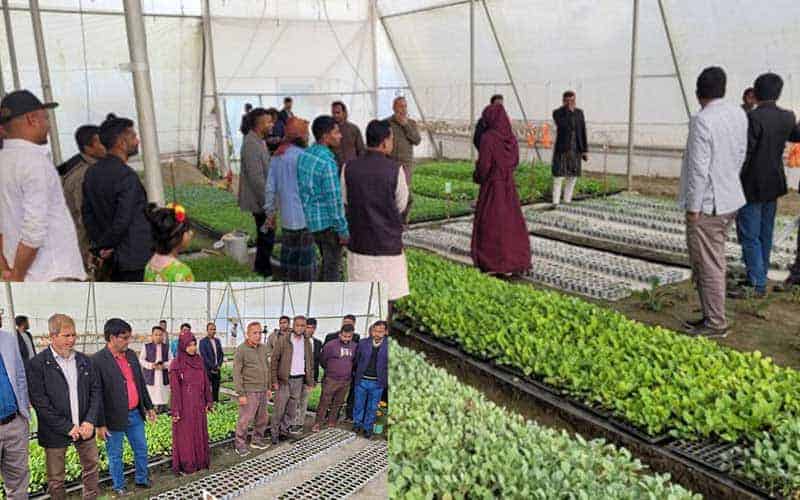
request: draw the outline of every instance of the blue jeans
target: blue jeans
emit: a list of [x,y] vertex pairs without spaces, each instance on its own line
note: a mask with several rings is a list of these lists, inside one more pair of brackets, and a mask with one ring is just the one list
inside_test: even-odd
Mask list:
[[376,381],[362,379],[355,388],[354,397],[353,422],[355,428],[364,430],[371,433],[373,429],[380,400],[383,390]]
[[776,201],[758,203],[748,203],[737,212],[737,234],[739,238],[747,273],[747,280],[759,293],[766,290],[767,277],[773,240],[774,223],[776,214]]
[[106,441],[110,475],[111,475],[114,489],[118,490],[125,487],[124,469],[122,456],[123,452],[123,437],[126,436],[134,454],[135,470],[135,484],[146,484],[148,480],[148,456],[144,422],[138,410],[134,409],[129,412],[127,429],[123,431],[109,431],[109,435]]

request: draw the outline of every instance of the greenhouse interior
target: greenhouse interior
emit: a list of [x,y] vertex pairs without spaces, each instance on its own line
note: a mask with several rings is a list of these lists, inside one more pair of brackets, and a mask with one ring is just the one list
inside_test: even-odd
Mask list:
[[[158,485],[140,498],[617,498],[800,499],[800,123],[800,4],[795,0],[563,0],[1,0],[0,82],[4,95],[23,88],[58,107],[50,111],[49,155],[56,166],[77,154],[76,128],[103,122],[109,113],[132,119],[141,140],[140,153],[130,158],[151,203],[185,206],[195,237],[179,252],[198,284],[138,284],[83,283],[66,297],[57,284],[7,284],[0,303],[7,319],[27,309],[33,332],[46,342],[47,318],[60,307],[74,317],[86,353],[102,347],[102,323],[114,313],[134,317],[134,333],[149,334],[150,323],[167,318],[170,332],[187,320],[198,330],[215,321],[228,358],[241,340],[230,337],[231,325],[257,320],[274,329],[280,315],[319,315],[319,335],[337,329],[346,313],[357,315],[356,333],[370,334],[369,325],[389,317],[391,400],[382,413],[383,436],[366,442],[334,427],[292,443],[293,454],[264,453],[245,459],[232,453],[237,410],[234,398],[208,421],[214,447],[210,471],[177,478],[162,470]],[[402,230],[402,254],[410,292],[395,300],[383,283],[285,283],[282,264],[292,234],[278,225],[270,249],[274,283],[256,270],[264,224],[240,206],[246,144],[245,107],[282,109],[311,122],[339,103],[360,136],[375,120],[394,119],[401,96],[420,133],[406,175],[408,203]],[[515,148],[509,170],[490,182],[481,179],[481,169],[495,161],[489,142]],[[31,439],[31,495],[47,494],[43,453]],[[153,427],[152,468],[170,462],[171,437]],[[527,249],[518,268],[494,270],[485,262],[512,258],[511,233],[520,234],[513,246]],[[489,215],[487,191],[502,183],[512,201]],[[69,471],[70,496],[81,494],[76,453]],[[497,255],[481,257],[478,240]]]

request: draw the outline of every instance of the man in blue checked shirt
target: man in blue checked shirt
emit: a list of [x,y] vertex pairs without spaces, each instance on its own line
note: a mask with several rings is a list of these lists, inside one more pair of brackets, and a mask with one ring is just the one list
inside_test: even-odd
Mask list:
[[322,256],[322,263],[319,281],[337,282],[341,280],[342,247],[348,244],[349,234],[344,208],[336,158],[331,148],[339,147],[341,135],[337,124],[331,116],[324,115],[316,118],[311,126],[316,143],[301,154],[298,160],[297,171],[298,187],[308,230],[312,233]]

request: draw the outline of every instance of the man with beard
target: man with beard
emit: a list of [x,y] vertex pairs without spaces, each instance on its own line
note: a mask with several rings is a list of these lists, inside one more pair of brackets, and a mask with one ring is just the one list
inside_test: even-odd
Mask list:
[[[83,125],[76,130],[75,137],[79,152],[58,167],[58,172],[61,177],[66,202],[75,224],[81,254],[87,274],[94,275],[94,264],[88,237],[82,218],[83,181],[89,167],[105,156],[106,151],[99,138],[99,127],[92,125]],[[94,276],[95,281],[103,281],[99,276]]]
[[135,171],[127,163],[129,158],[138,154],[139,140],[132,120],[110,114],[100,126],[99,136],[108,154],[88,169],[83,186],[84,195],[82,213],[92,250],[101,260],[110,262],[111,272],[111,281],[130,282],[143,282],[145,266],[152,255],[152,231],[144,212],[148,202],[144,187]]
[[57,107],[56,103],[43,103],[29,91],[21,90],[7,94],[0,104],[0,124],[7,135],[0,156],[0,255],[0,281],[47,281],[77,279],[82,281],[86,277],[80,253],[74,224],[70,215],[56,170],[50,158],[47,138],[50,127],[48,110]]
[[361,132],[358,126],[348,120],[348,111],[346,105],[340,101],[336,101],[332,103],[332,115],[339,127],[342,137],[339,145],[333,149],[340,172],[342,167],[345,163],[360,157],[366,150]]

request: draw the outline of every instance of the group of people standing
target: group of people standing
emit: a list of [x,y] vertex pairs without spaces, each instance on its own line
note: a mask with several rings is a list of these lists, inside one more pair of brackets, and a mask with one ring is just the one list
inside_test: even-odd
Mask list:
[[[349,121],[346,104],[339,101],[332,103],[331,114],[317,117],[310,126],[316,143],[309,145],[309,123],[291,113],[291,101],[287,101],[281,114],[274,109],[255,108],[247,111],[242,121],[241,131],[244,135],[241,152],[241,171],[238,196],[240,210],[252,213],[258,232],[254,270],[268,278],[272,273],[270,261],[277,225],[281,224],[281,268],[287,281],[342,281],[343,248],[347,248],[347,271],[349,281],[385,281],[389,287],[389,298],[393,301],[408,294],[407,272],[401,235],[407,220],[411,201],[410,186],[414,164],[413,149],[421,141],[416,122],[408,116],[406,98],[398,97],[393,102],[393,115],[388,119],[371,121],[366,128],[366,143],[362,138],[360,128]],[[274,149],[269,146],[278,126],[281,140]],[[317,250],[322,258],[317,263]]]
[[[129,348],[133,333],[130,325],[119,317],[108,320],[104,326],[105,347],[90,357],[75,349],[77,336],[74,319],[64,314],[55,314],[48,319],[49,346],[38,352],[25,315],[15,318],[16,333],[0,331],[0,469],[7,499],[26,499],[29,480],[28,453],[30,406],[37,412],[37,441],[45,450],[48,492],[55,499],[67,497],[64,486],[67,448],[74,445],[82,468],[83,498],[96,498],[100,495],[97,438],[105,442],[114,498],[133,494],[126,486],[123,464],[123,440],[127,439],[134,456],[136,489],[150,489],[145,420],[155,421],[157,413],[169,413],[172,420],[172,470],[177,474],[190,474],[211,466],[207,417],[219,400],[220,371],[226,357],[214,323],[206,324],[206,335],[198,341],[187,322],[181,325],[174,347],[166,338],[166,320],[152,328],[150,342],[145,343],[138,355]],[[314,338],[317,320],[297,315],[289,326],[289,317],[281,317],[280,327],[263,339],[264,331],[258,322],[248,324],[245,340],[236,350],[233,363],[233,379],[241,414],[236,429],[235,449],[241,456],[248,455],[247,436],[250,424],[255,424],[250,448],[268,449],[265,437],[270,418],[267,403],[274,398],[270,435],[272,444],[302,434],[311,389],[320,381],[320,366],[324,371],[321,397],[312,431],[317,432],[322,424],[337,426],[340,416],[352,420],[354,429],[369,438],[372,433],[379,401],[388,399],[388,353],[387,324],[380,320],[369,327],[370,337],[360,340],[354,332],[356,317],[347,314],[339,331],[327,335],[324,341]]]
[[148,203],[147,195],[138,175],[128,162],[138,154],[139,140],[132,120],[111,114],[99,126],[85,125],[78,128],[75,137],[79,153],[57,167],[51,161],[47,145],[50,128],[48,110],[56,107],[57,103],[43,103],[28,90],[8,93],[0,103],[0,122],[5,138],[0,154],[0,263],[1,279],[17,281],[79,281],[89,279],[100,281],[192,281],[192,271],[177,259],[178,253],[189,245],[192,235],[183,207],[172,205],[162,209]]
[[[312,430],[317,433],[324,421],[329,426],[337,426],[345,400],[352,399],[352,407],[345,410],[346,418],[352,419],[355,432],[364,432],[365,437],[371,437],[379,401],[386,398],[388,389],[388,355],[387,322],[379,321],[371,325],[369,337],[360,341],[354,331],[355,317],[349,315],[344,318],[340,331],[327,335],[324,342],[315,338],[317,322],[314,318],[294,317],[289,327],[289,317],[280,318],[279,328],[270,333],[265,341],[261,322],[252,322],[247,325],[244,343],[237,348],[233,365],[234,386],[240,409],[235,438],[235,451],[241,456],[248,456],[248,428],[254,426],[249,447],[260,450],[279,444],[281,439],[291,439],[303,432],[308,403],[309,394],[320,380],[320,366],[324,371],[321,396]],[[270,398],[274,401],[272,414],[267,410]],[[269,426],[270,444],[266,440],[266,431]]]
[[[781,109],[777,104],[783,88],[783,79],[775,73],[765,73],[757,77],[752,88],[744,92],[742,107],[725,101],[727,75],[721,67],[710,67],[703,70],[697,80],[696,95],[702,109],[691,118],[681,177],[679,203],[686,213],[686,235],[690,262],[702,309],[703,317],[684,323],[685,330],[692,335],[710,337],[725,337],[728,330],[725,309],[727,264],[725,246],[728,229],[735,222],[747,276],[726,293],[730,298],[761,297],[765,296],[777,203],[777,199],[788,192],[783,157],[787,141],[800,141],[800,125],[791,111]],[[800,284],[800,234],[797,259],[790,276],[779,290]]]
[[[27,359],[22,357],[18,338],[26,324],[19,322],[17,336],[0,330],[0,466],[6,497],[10,499],[27,499],[30,473],[28,462],[30,406],[37,412],[37,441],[45,450],[48,491],[52,498],[66,498],[64,483],[67,447],[74,446],[82,466],[83,498],[97,498],[99,494],[99,456],[96,437],[105,441],[109,468],[115,496],[127,496],[132,493],[125,488],[123,461],[123,437],[127,438],[134,453],[136,487],[147,490],[151,486],[147,466],[147,446],[144,429],[144,419],[153,421],[156,417],[136,355],[127,348],[132,335],[130,325],[118,318],[108,320],[103,328],[107,346],[90,357],[75,350],[76,332],[74,320],[66,314],[55,314],[48,319],[50,346]],[[173,365],[172,369],[178,378],[173,387],[173,393],[185,393],[180,375],[184,371],[185,353]],[[31,338],[31,346],[25,345],[28,354],[36,351]]]

